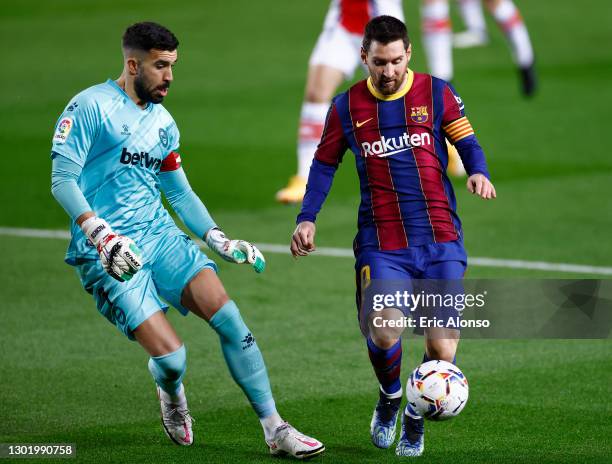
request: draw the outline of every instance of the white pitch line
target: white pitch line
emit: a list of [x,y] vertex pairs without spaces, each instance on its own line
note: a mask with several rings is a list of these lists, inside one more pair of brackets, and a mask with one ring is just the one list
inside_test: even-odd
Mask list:
[[[595,266],[565,263],[556,263],[536,261],[514,260],[483,257],[469,257],[470,266],[505,268],[550,271],[555,272],[585,274],[612,275],[612,267]],[[65,230],[52,230],[5,227],[0,227],[0,235],[7,236],[58,239],[70,239],[70,233]],[[353,251],[347,248],[319,247],[312,255],[319,256],[349,258],[353,258]],[[289,254],[289,245],[258,243],[257,245],[261,251],[269,253]],[[195,240],[202,246],[205,244],[200,240]]]

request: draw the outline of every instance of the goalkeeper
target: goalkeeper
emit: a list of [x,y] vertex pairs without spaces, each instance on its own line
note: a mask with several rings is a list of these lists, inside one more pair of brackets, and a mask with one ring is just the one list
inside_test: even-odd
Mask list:
[[216,265],[176,225],[162,204],[160,190],[181,219],[195,235],[204,239],[210,248],[228,262],[251,264],[259,274],[265,269],[264,257],[255,246],[245,241],[228,239],[217,226],[201,201],[189,185],[178,154],[179,132],[173,118],[161,104],[173,80],[173,67],[177,59],[178,41],[172,32],[155,23],[137,23],[126,29],[123,38],[124,69],[120,77],[86,89],[72,99],[57,122],[52,144],[52,193],[71,217],[71,240],[65,260],[75,267],[85,290],[93,296],[99,312],[129,338],[138,342],[149,353],[148,367],[157,385],[164,431],[175,444],[190,445],[193,441],[192,421],[182,381],[186,367],[186,348],[165,316],[168,306],[162,298],[185,315],[190,311],[205,320],[219,335],[222,351],[232,376],[244,392],[260,420],[271,454],[287,454],[301,458],[322,453],[325,447],[318,440],[303,435],[281,419],[276,409],[262,355],[235,302],[230,299],[216,273]]

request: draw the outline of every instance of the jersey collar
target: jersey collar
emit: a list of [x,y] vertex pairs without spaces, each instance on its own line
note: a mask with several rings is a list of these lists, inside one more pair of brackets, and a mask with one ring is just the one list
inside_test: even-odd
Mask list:
[[367,87],[371,94],[376,98],[380,100],[386,101],[390,101],[395,100],[401,98],[407,94],[411,88],[414,80],[414,73],[412,70],[408,69],[406,82],[402,88],[396,92],[390,95],[384,95],[377,90],[374,86],[371,81],[371,77],[367,77]]
[[144,112],[149,112],[153,109],[153,104],[149,102],[145,108],[142,108],[135,103],[131,98],[125,91],[124,89],[119,86],[115,80],[108,78],[107,83],[117,91],[125,98],[130,101],[133,106],[137,109]]

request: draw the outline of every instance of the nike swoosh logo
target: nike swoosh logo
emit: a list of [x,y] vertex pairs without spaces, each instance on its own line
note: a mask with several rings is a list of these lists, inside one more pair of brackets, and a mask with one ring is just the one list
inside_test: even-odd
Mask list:
[[[393,151],[384,153],[380,155],[378,155],[375,157],[382,158],[394,155],[408,150],[410,148],[405,148],[403,149],[395,150]],[[411,148],[413,147],[409,147]]]
[[297,438],[299,441],[311,447],[314,447],[318,445],[318,443],[316,442],[311,442],[303,439]]
[[358,121],[356,123],[356,127],[359,128],[361,127],[373,119],[373,117],[362,122]]

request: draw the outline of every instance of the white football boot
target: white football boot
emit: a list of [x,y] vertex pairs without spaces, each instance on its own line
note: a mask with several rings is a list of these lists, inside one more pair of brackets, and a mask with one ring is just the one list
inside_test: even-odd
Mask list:
[[277,428],[272,439],[267,441],[271,455],[283,455],[287,454],[299,459],[306,459],[320,454],[325,451],[325,446],[319,441],[314,438],[304,435],[298,431],[285,421],[284,423]]
[[189,412],[186,399],[184,393],[184,388],[182,384],[178,395],[182,396],[182,400],[177,403],[171,403],[164,400],[168,398],[168,394],[164,392],[157,386],[158,399],[160,400],[162,426],[166,434],[175,444],[183,446],[190,446],[193,442],[193,438],[192,425],[194,421]]

